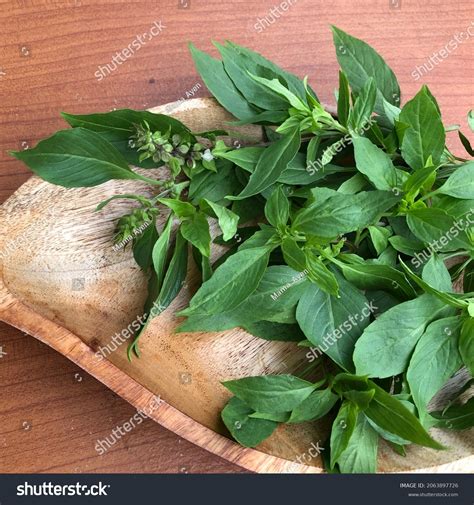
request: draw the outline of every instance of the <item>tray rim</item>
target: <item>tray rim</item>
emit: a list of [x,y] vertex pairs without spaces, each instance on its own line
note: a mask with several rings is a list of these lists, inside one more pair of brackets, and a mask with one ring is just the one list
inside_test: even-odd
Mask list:
[[[138,410],[144,410],[157,395],[128,375],[108,360],[98,361],[95,357],[95,351],[71,331],[44,317],[24,304],[8,292],[0,278],[0,295],[6,295],[6,303],[0,306],[0,320],[30,335],[55,350],[88,373]],[[204,426],[163,400],[158,408],[149,413],[148,417],[172,432],[203,449],[251,472],[258,473],[286,473],[325,474],[324,470],[319,467],[306,465],[267,454],[256,449],[245,448],[228,438]],[[474,454],[449,463],[397,473],[469,473],[469,468],[474,468]]]

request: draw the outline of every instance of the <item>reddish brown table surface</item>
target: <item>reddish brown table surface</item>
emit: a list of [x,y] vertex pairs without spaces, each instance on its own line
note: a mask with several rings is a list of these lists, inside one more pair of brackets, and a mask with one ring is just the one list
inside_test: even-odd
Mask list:
[[[405,101],[418,90],[422,82],[427,83],[438,100],[446,123],[460,123],[466,131],[466,113],[473,105],[474,76],[472,58],[474,43],[467,30],[474,35],[474,4],[467,0],[452,2],[437,0],[287,0],[287,5],[276,0],[254,1],[202,0],[130,1],[54,0],[11,0],[0,4],[0,204],[31,175],[23,165],[8,156],[7,151],[33,146],[38,140],[65,126],[59,115],[60,111],[84,113],[122,108],[145,108],[182,98],[194,88],[198,88],[194,96],[207,96],[207,92],[193,67],[187,48],[188,40],[205,49],[211,48],[211,40],[232,40],[255,49],[301,76],[307,75],[323,102],[334,103],[333,91],[337,84],[337,68],[329,24],[334,24],[356,36],[363,38],[379,50],[397,74]],[[0,472],[236,472],[238,468],[194,446],[149,420],[144,422],[100,457],[94,449],[96,440],[107,436],[114,427],[122,424],[134,414],[133,408],[61,356],[29,336],[0,323]],[[148,32],[155,21],[162,26],[161,33],[150,40],[106,77],[99,81],[94,74],[140,35]],[[449,143],[455,150],[459,150],[459,141],[452,133]],[[448,45],[451,50],[447,58],[439,51]],[[414,80],[417,65],[424,77]],[[256,28],[260,18],[265,29]]]

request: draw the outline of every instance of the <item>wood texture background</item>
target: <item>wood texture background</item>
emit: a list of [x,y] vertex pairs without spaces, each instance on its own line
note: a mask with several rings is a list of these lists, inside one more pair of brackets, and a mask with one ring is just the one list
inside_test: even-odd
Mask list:
[[[259,18],[268,17],[271,8],[281,4],[275,0],[256,1],[172,0],[151,2],[71,0],[12,0],[0,3],[0,203],[30,176],[25,167],[8,157],[7,150],[25,148],[64,126],[59,111],[82,113],[128,107],[145,108],[186,97],[187,91],[199,88],[195,96],[206,96],[207,92],[196,74],[187,50],[187,42],[191,40],[201,48],[210,49],[210,39],[222,40],[228,38],[257,50],[300,75],[308,74],[322,101],[333,103],[333,90],[337,84],[337,66],[329,27],[332,23],[369,42],[381,52],[397,74],[402,90],[402,101],[411,97],[423,82],[427,83],[440,104],[445,122],[466,125],[465,114],[473,104],[474,75],[472,58],[473,42],[466,34],[474,18],[473,4],[466,0],[455,3],[435,0],[297,1],[272,24],[259,34],[254,27]],[[233,472],[238,468],[190,444],[148,420],[126,436],[103,456],[98,456],[94,449],[95,441],[108,435],[111,429],[129,419],[135,413],[130,406],[57,353],[6,325],[0,324],[0,360],[0,472]],[[161,21],[164,27],[160,35],[150,40],[113,72],[99,82],[93,74],[139,35],[148,32],[155,21]],[[429,57],[456,37],[461,41],[456,49],[418,81],[411,76],[415,68],[427,63]],[[451,134],[449,145],[459,151],[459,141]]]

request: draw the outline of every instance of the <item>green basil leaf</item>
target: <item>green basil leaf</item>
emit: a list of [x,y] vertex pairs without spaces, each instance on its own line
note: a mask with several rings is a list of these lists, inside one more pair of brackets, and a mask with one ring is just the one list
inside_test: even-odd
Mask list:
[[305,251],[306,263],[306,267],[308,278],[313,282],[321,289],[331,295],[338,296],[339,294],[339,286],[335,275],[328,268],[319,257],[307,250]]
[[163,163],[155,163],[151,158],[140,162],[140,153],[129,145],[130,138],[135,132],[136,125],[148,124],[152,131],[169,132],[173,135],[176,134],[193,138],[188,128],[182,123],[173,117],[142,110],[121,109],[97,114],[70,114],[62,113],[63,118],[74,128],[82,128],[99,133],[103,138],[111,143],[125,158],[130,165],[146,168],[153,168]]
[[472,157],[474,156],[474,148],[472,147],[470,142],[468,138],[459,130],[458,131],[458,135],[461,142],[467,153]]
[[244,147],[237,149],[219,153],[215,155],[217,156],[230,161],[247,171],[253,173],[259,159],[264,152],[265,148],[261,147]]
[[58,132],[49,138],[39,142],[35,148],[12,153],[16,158],[21,160],[36,174],[48,182],[65,187],[89,187],[99,185],[110,180],[127,179],[144,181],[155,184],[159,184],[159,182],[140,175],[129,168],[127,162],[116,148],[97,133],[81,128],[75,128]]
[[130,138],[135,132],[136,125],[142,125],[146,122],[152,131],[168,132],[192,137],[188,128],[182,123],[176,119],[167,115],[154,113],[147,111],[141,111],[126,109],[121,109],[103,113],[77,115],[62,113],[63,118],[74,128],[81,127],[99,133],[103,138],[113,144],[116,149],[125,157],[128,163],[138,167],[150,168],[159,165],[151,160],[146,160],[141,163],[139,159],[140,153],[129,145]]
[[[340,167],[333,165],[326,165],[323,170],[308,169],[308,165],[305,161],[305,157],[303,153],[297,153],[295,157],[289,163],[278,178],[277,182],[290,185],[305,185],[316,181],[334,173],[343,172],[348,170],[344,167]],[[265,149],[261,147],[245,147],[239,149],[218,154],[218,156],[227,160],[231,161],[241,168],[251,173],[254,172],[258,161]]]
[[[287,88],[277,79],[268,79],[251,74],[249,74],[254,81],[261,84],[266,88],[274,92],[278,95],[284,98],[288,102],[286,106],[290,105],[296,109],[302,112],[309,112],[309,109],[307,105]],[[280,109],[283,107],[279,107],[276,109]]]
[[[284,265],[268,267],[256,290],[244,301],[234,308],[217,314],[199,314],[193,315],[179,327],[179,331],[222,331],[240,326],[246,328],[254,323],[267,321],[291,326],[295,321],[295,313],[296,305],[308,283],[301,274]],[[305,336],[298,331],[296,340],[303,340]]]
[[459,405],[454,405],[441,412],[432,412],[431,415],[438,420],[436,427],[445,428],[455,430],[464,430],[474,427],[474,397],[471,397],[465,404]]
[[388,248],[388,240],[391,234],[391,230],[387,228],[379,226],[369,226],[368,228],[370,236],[376,251],[378,255],[379,255]]
[[266,227],[258,231],[257,231],[243,242],[239,247],[239,251],[258,247],[269,246],[277,239],[278,235],[275,234],[275,230],[270,227]]
[[327,388],[323,390],[313,391],[309,396],[293,409],[290,417],[287,422],[290,423],[296,423],[314,421],[323,417],[330,411],[338,400],[338,396],[331,392],[331,388]]
[[265,125],[270,124],[275,125],[283,123],[287,119],[289,114],[287,110],[266,110],[244,120],[238,121],[231,123],[236,126],[241,126],[249,124],[260,124]]
[[358,376],[351,373],[340,372],[334,379],[332,383],[332,389],[337,393],[341,395],[346,392],[351,391],[366,391],[370,390],[369,382],[367,376]]
[[[172,257],[160,288],[158,282],[158,272],[153,276],[149,286],[149,296],[145,308],[147,312],[147,318],[139,333],[135,337],[127,349],[127,354],[130,361],[132,351],[138,356],[140,356],[138,345],[139,338],[151,320],[160,314],[167,308],[180,292],[184,283],[187,274],[188,254],[188,243],[183,238],[179,229],[176,234],[176,241]],[[160,267],[160,261],[156,264]]]
[[[473,215],[474,203],[474,199],[458,199],[448,196],[442,196],[440,197],[436,197],[433,201],[433,205],[444,210],[450,215],[460,220],[459,218],[465,218],[469,223]],[[463,219],[463,225],[465,222]]]
[[184,220],[181,225],[181,232],[184,238],[197,248],[204,257],[209,258],[210,256],[210,245],[211,239],[208,221],[205,215],[201,212],[197,212],[190,218]]
[[222,231],[223,235],[223,240],[227,241],[233,238],[237,231],[237,227],[239,219],[239,216],[230,210],[208,199],[203,199],[200,204],[201,208],[206,212],[210,208],[213,214],[217,217],[219,225]]
[[349,114],[348,125],[351,130],[355,132],[364,130],[374,110],[375,103],[377,94],[377,90],[375,82],[373,78],[369,78],[360,91],[356,99],[353,107]]
[[420,421],[424,424],[428,416],[427,407],[430,401],[452,375],[460,368],[462,363],[458,350],[458,343],[460,328],[460,317],[451,317],[435,321],[429,325],[417,344],[409,365],[407,373],[407,379],[414,402],[418,410]]
[[358,173],[348,179],[341,184],[337,191],[344,194],[355,194],[365,189],[368,189],[369,184],[368,183],[367,178],[362,175],[362,173]]
[[391,246],[397,251],[409,256],[415,256],[419,252],[423,250],[424,246],[423,242],[415,239],[411,239],[398,235],[396,235],[389,238],[388,240]]
[[426,431],[415,416],[397,399],[378,386],[372,383],[375,390],[374,398],[364,414],[378,426],[386,431],[404,439],[420,445],[437,449],[444,449],[444,447],[434,440]]
[[236,397],[230,399],[226,406],[222,411],[221,416],[225,425],[235,440],[245,447],[255,447],[271,435],[278,425],[277,422],[262,419],[258,419],[249,417],[253,412],[246,404]]
[[190,51],[196,67],[201,77],[209,90],[221,105],[232,114],[239,119],[244,120],[255,115],[256,111],[239,92],[225,70],[222,62],[197,49],[194,45],[190,44]]
[[265,215],[268,221],[272,226],[276,227],[280,225],[286,225],[289,217],[290,207],[289,201],[283,190],[281,186],[277,186],[272,193],[265,206]]
[[165,267],[168,251],[173,221],[172,216],[170,215],[159,237],[155,243],[152,253],[152,257],[154,269],[157,277],[157,285],[159,289],[163,281],[165,271]]
[[463,362],[470,372],[473,377],[474,375],[474,318],[470,317],[463,322],[460,334],[459,341],[459,352],[462,358]]
[[183,284],[186,278],[188,258],[188,243],[184,239],[179,229],[176,235],[176,241],[172,257],[164,278],[160,293],[155,303],[157,310],[154,311],[153,316],[158,315],[167,307],[171,304],[181,290]]
[[452,281],[448,270],[443,260],[437,254],[433,254],[423,268],[422,275],[423,280],[432,287],[439,291],[448,292],[452,292]]
[[152,257],[153,248],[158,238],[158,234],[154,217],[152,221],[139,236],[134,239],[133,250],[133,254],[136,262],[144,271],[148,271],[153,262]]
[[148,123],[152,131],[158,131],[165,132],[171,129],[171,133],[175,133],[182,134],[190,132],[188,128],[178,120],[167,115],[149,112],[150,111],[140,111],[128,109],[112,110],[106,113],[100,113],[81,115],[62,113],[63,118],[74,128],[78,127],[101,133],[111,133],[116,139],[128,140],[135,130],[135,126],[139,124]]
[[407,216],[407,223],[412,233],[426,244],[430,246],[430,250],[443,251],[454,251],[460,249],[465,250],[469,250],[473,247],[462,226],[461,221],[457,221],[454,217],[446,213],[444,210],[436,208],[421,208],[410,210]]
[[321,180],[332,174],[344,174],[353,170],[351,168],[341,167],[330,164],[325,165],[321,170],[314,169],[306,164],[304,154],[302,153],[297,153],[295,157],[288,165],[279,177],[277,182],[289,185],[307,185],[319,180]]
[[211,278],[203,284],[191,300],[188,308],[181,311],[179,315],[188,316],[194,314],[217,314],[233,308],[237,306],[256,290],[265,272],[268,262],[270,250],[267,246],[239,251],[231,256],[216,270]]
[[227,311],[221,313],[209,315],[210,314],[197,314],[191,315],[182,323],[177,327],[176,332],[181,333],[204,332],[215,332],[229,330],[241,326],[242,322],[240,315],[238,312],[234,314],[232,311]]
[[[462,309],[468,306],[468,303],[457,297],[457,295],[443,292],[435,288],[423,279],[421,279],[410,270],[404,262],[400,258],[400,262],[410,278],[422,288],[425,292],[435,296],[437,298],[449,306]],[[440,282],[439,278],[434,278],[435,273],[426,273],[425,278],[431,277],[432,282]],[[431,270],[431,266],[427,263],[429,270]],[[451,292],[451,281],[449,287]],[[445,279],[441,282],[446,283]],[[425,273],[425,268],[422,272]],[[439,273],[435,275],[439,275]]]
[[349,473],[353,474],[364,473],[376,473],[377,469],[378,435],[376,431],[372,428],[367,419],[362,413],[359,413],[357,419],[355,427],[348,444],[346,448],[340,455],[337,462],[341,473]]
[[372,310],[365,296],[339,275],[338,279],[340,290],[339,298],[334,297],[313,284],[308,284],[296,308],[296,318],[303,332],[308,340],[326,354],[341,367],[350,371],[354,370],[352,358],[355,343],[369,323],[370,315]]
[[[387,431],[383,429],[371,420],[370,418],[366,417],[366,418],[373,429],[385,440],[389,442],[389,444],[394,444],[402,448],[406,445],[410,445],[412,442],[401,437]],[[396,395],[392,396],[399,401],[401,405],[405,407],[408,411],[414,415],[416,415],[416,409],[413,403],[402,399]],[[401,451],[395,451],[399,453]]]
[[297,324],[284,324],[267,321],[258,321],[253,323],[246,323],[242,325],[243,329],[254,336],[267,340],[300,342],[306,338]]
[[382,190],[390,191],[397,186],[397,173],[390,157],[367,138],[363,137],[354,137],[353,140],[355,160],[358,171],[364,174],[377,189]]
[[396,78],[393,72],[378,53],[365,42],[352,36],[332,25],[334,43],[336,50],[336,56],[341,67],[347,76],[353,90],[358,94],[369,78],[374,78],[377,88],[377,96],[375,109],[379,114],[384,115],[383,99],[396,106],[400,103],[400,89]]
[[470,199],[474,198],[474,162],[469,162],[455,168],[456,169],[443,185],[437,190],[437,192],[457,198],[464,199]]
[[271,413],[254,412],[254,413],[249,415],[250,418],[255,419],[263,419],[281,423],[283,423],[287,422],[290,416],[290,412],[276,413]]
[[315,390],[315,385],[307,381],[303,380],[291,375],[269,375],[265,376],[248,377],[236,380],[226,381],[222,384],[239,398],[256,411],[272,413],[278,413],[291,411],[311,394]]
[[295,317],[296,305],[306,287],[309,283],[303,274],[296,271],[285,265],[275,265],[268,268],[263,276],[259,285],[249,298],[237,307],[235,310],[245,316],[245,321],[254,321],[263,320],[289,324],[296,322]]
[[402,272],[388,265],[360,263],[361,264],[345,264],[338,261],[336,264],[340,267],[346,279],[353,284],[359,289],[364,290],[384,290],[404,299],[409,299],[416,296],[416,292]]
[[333,469],[341,455],[347,448],[355,428],[358,416],[358,408],[352,403],[348,401],[344,401],[341,406],[332,426],[330,441],[331,451],[330,465]]
[[247,64],[251,61],[242,55],[234,48],[230,45],[223,46],[217,43],[214,43],[222,56],[224,68],[236,87],[245,98],[250,103],[265,110],[280,111],[288,108],[286,101],[277,94],[257,82],[249,75],[249,71],[255,70],[254,66]]
[[193,174],[190,184],[188,197],[191,202],[196,205],[203,199],[209,199],[216,202],[226,202],[225,198],[227,195],[239,193],[242,187],[235,173],[235,168],[232,163],[226,160],[216,160],[217,172],[205,170],[197,174]]
[[316,203],[298,212],[293,222],[293,229],[303,232],[330,238],[363,228],[377,221],[382,213],[394,206],[401,198],[392,193],[383,191],[372,191],[368,192],[362,192],[355,195],[336,194],[320,203]]
[[306,267],[306,256],[304,252],[293,238],[289,237],[285,237],[282,242],[281,247],[283,254],[284,259],[287,264],[292,268],[300,272],[305,271]]
[[[302,80],[295,75],[284,70],[258,53],[247,48],[238,45],[227,40],[227,45],[235,49],[249,60],[248,65],[250,65],[250,61],[254,66],[254,74],[267,77],[278,78],[283,84],[287,85],[289,89],[301,99],[306,100],[307,91]],[[317,99],[316,95],[313,90],[308,87],[308,91],[312,97]]]
[[416,169],[421,169],[425,167],[429,157],[432,158],[433,165],[438,165],[444,150],[445,142],[445,130],[439,113],[436,106],[432,100],[427,86],[423,86],[416,96],[405,104],[400,113],[400,121],[410,126],[405,132],[401,146],[401,152],[404,159],[411,168]]
[[251,176],[247,185],[241,193],[236,197],[227,197],[232,200],[248,198],[261,192],[277,181],[281,174],[287,167],[290,161],[294,158],[300,147],[301,142],[299,129],[295,129],[293,132],[283,135],[281,139],[275,142],[265,149],[258,161],[254,171]]
[[406,193],[405,197],[408,201],[412,200],[413,201],[420,191],[423,188],[427,189],[426,186],[428,183],[431,187],[434,182],[436,178],[436,173],[437,167],[429,165],[429,166],[417,170],[408,177],[403,186]]
[[357,374],[381,378],[397,375],[404,372],[408,364],[413,349],[429,323],[438,317],[444,312],[445,304],[429,294],[424,294],[418,298],[400,304],[386,311],[367,327],[356,343],[353,357]]
[[350,94],[349,83],[346,75],[341,69],[339,72],[339,85],[337,105],[337,114],[338,120],[343,126],[347,126],[349,116],[350,106]]
[[182,201],[177,199],[165,198],[159,198],[157,201],[171,209],[175,213],[177,217],[182,218],[192,218],[196,214],[196,210],[194,206],[188,202]]
[[365,391],[350,390],[343,393],[344,398],[348,400],[354,404],[362,411],[366,410],[372,400],[375,393],[376,392],[372,389]]

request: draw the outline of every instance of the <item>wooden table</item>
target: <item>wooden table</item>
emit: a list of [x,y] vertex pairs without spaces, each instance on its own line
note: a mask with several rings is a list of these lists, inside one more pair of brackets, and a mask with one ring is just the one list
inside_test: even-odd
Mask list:
[[[195,71],[187,49],[187,41],[193,41],[199,48],[210,49],[212,39],[221,41],[227,38],[255,49],[301,76],[308,75],[323,102],[334,103],[333,91],[337,84],[337,67],[329,25],[334,24],[372,44],[386,59],[397,75],[403,92],[402,102],[412,96],[423,82],[428,84],[440,104],[446,124],[460,123],[466,133],[466,113],[473,104],[474,78],[472,56],[474,42],[467,36],[467,28],[474,36],[474,11],[472,1],[460,0],[455,3],[438,0],[319,0],[290,0],[284,5],[276,0],[253,1],[247,0],[170,0],[150,2],[131,1],[53,0],[11,0],[3,3],[0,12],[0,203],[30,176],[26,167],[8,156],[7,150],[24,149],[65,126],[59,115],[60,111],[83,113],[129,107],[139,109],[192,96],[204,96],[208,93]],[[101,457],[94,449],[95,443],[135,414],[132,407],[62,357],[29,336],[0,323],[0,472],[237,472],[238,468],[190,444],[147,419]],[[137,35],[148,33],[155,22],[154,35],[111,71],[99,68],[113,68],[112,57],[138,39]],[[449,57],[433,56],[453,40],[458,40],[456,49],[451,42]],[[460,151],[457,136],[450,133],[449,145],[456,151]]]

